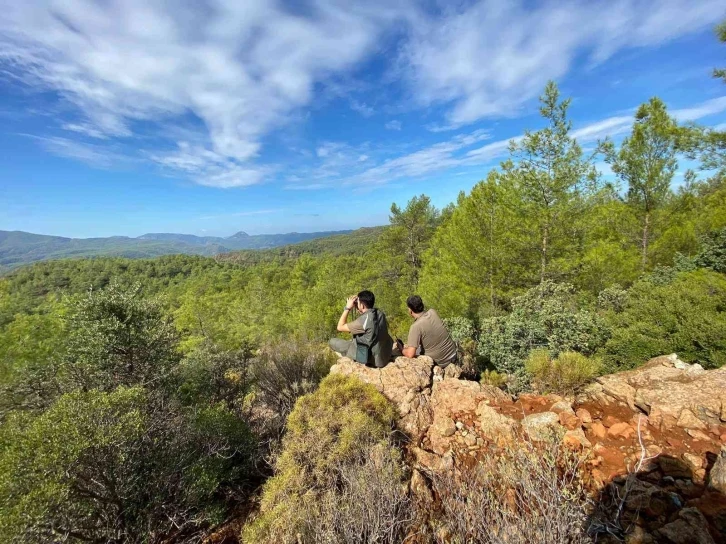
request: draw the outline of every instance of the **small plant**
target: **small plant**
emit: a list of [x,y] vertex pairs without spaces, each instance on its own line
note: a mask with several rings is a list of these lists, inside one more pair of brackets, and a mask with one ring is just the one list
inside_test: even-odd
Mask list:
[[597,376],[603,367],[599,359],[588,357],[576,352],[563,352],[556,358],[551,358],[547,350],[533,350],[525,364],[525,369],[536,389],[543,392],[552,393],[569,394],[573,393]]
[[507,376],[499,373],[495,370],[486,370],[481,373],[480,380],[481,384],[492,386],[492,387],[503,388],[507,385]]

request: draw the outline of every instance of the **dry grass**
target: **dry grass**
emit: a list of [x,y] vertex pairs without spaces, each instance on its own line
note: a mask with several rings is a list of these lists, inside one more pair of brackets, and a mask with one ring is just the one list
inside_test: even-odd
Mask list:
[[561,441],[555,440],[548,444],[536,444],[524,439],[519,442],[503,448],[472,467],[454,473],[432,474],[434,491],[440,500],[441,510],[438,517],[440,525],[435,532],[434,542],[458,544],[472,543],[493,544],[517,543],[540,544],[577,544],[591,542],[585,529],[591,503],[581,479],[584,458],[562,446]]

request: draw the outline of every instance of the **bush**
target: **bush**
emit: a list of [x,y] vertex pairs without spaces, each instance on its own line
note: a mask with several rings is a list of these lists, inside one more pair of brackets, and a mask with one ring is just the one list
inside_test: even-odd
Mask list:
[[438,542],[469,542],[499,544],[506,542],[517,542],[533,544],[583,544],[591,542],[586,532],[587,517],[591,505],[581,478],[584,459],[566,448],[556,438],[547,444],[535,445],[527,439],[521,439],[504,447],[495,455],[486,456],[480,463],[461,467],[461,471],[450,471],[432,474],[433,486],[441,506],[440,521],[442,525],[436,533]]
[[602,367],[601,363],[598,359],[587,357],[576,352],[561,352],[557,358],[551,358],[546,350],[534,350],[530,355],[525,364],[526,371],[530,378],[532,383],[537,390],[544,393],[573,394],[584,385],[588,383],[598,375]]
[[313,391],[327,374],[337,358],[333,353],[321,346],[293,344],[279,345],[265,349],[253,363],[252,372],[257,405],[263,407],[264,419],[260,424],[265,427],[261,434],[279,435],[298,398]]
[[204,342],[198,346],[183,359],[176,370],[176,376],[179,383],[177,390],[178,397],[187,405],[206,403],[215,403],[223,402],[228,409],[239,413],[245,396],[250,390],[252,381],[250,367],[252,354],[249,349],[231,350],[224,350],[208,342]]
[[701,238],[701,248],[699,252],[693,260],[696,267],[708,268],[718,272],[726,274],[726,227],[719,230],[709,233]]
[[622,312],[610,311],[606,316],[613,333],[601,352],[611,370],[635,367],[656,356],[676,352],[682,360],[693,363],[697,362],[706,368],[716,368],[726,363],[726,276],[709,270],[703,269],[675,274],[671,281],[654,283],[647,279],[638,282],[628,292],[627,300]]
[[62,365],[63,379],[69,382],[63,386],[63,390],[99,388],[109,391],[120,385],[152,385],[156,387],[166,381],[181,357],[177,348],[178,338],[171,321],[167,319],[159,301],[142,297],[139,284],[127,289],[115,283],[102,290],[90,292],[72,303],[68,319],[68,349]]
[[375,388],[356,379],[333,374],[324,379],[316,392],[301,397],[290,414],[281,454],[276,462],[275,474],[264,486],[259,517],[244,529],[243,540],[250,543],[265,542],[399,542],[410,517],[404,490],[404,468],[399,451],[389,441],[395,414],[394,408]]
[[460,365],[465,376],[476,376],[476,352],[477,348],[476,331],[473,320],[463,317],[444,318],[444,323],[456,345],[461,358]]
[[483,384],[499,388],[504,388],[507,383],[507,377],[501,374],[494,370],[486,370],[481,373],[480,378],[480,382]]
[[595,314],[579,308],[573,286],[546,281],[512,301],[512,311],[508,316],[483,319],[478,352],[485,364],[512,377],[508,385],[513,389],[521,389],[526,383],[524,364],[531,351],[544,348],[553,357],[564,351],[574,351],[590,356],[604,344],[609,334],[605,322]]
[[13,414],[0,429],[0,541],[10,543],[43,542],[117,542],[138,543],[156,541],[174,534],[178,539],[195,533],[224,516],[223,484],[241,484],[247,472],[251,438],[243,423],[220,405],[192,411],[158,404],[141,388],[120,388],[112,392],[89,391],[66,394],[41,415]]

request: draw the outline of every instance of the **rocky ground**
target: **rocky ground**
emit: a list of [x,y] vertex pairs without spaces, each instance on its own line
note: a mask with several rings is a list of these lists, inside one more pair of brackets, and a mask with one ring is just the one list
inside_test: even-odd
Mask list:
[[685,364],[674,355],[655,358],[638,369],[602,377],[576,397],[521,395],[516,400],[497,388],[459,379],[457,369],[449,368],[443,373],[427,356],[414,359],[400,358],[383,369],[367,368],[343,357],[330,372],[356,376],[375,386],[399,408],[399,428],[408,436],[407,449],[413,466],[411,490],[421,498],[430,494],[427,475],[434,471],[451,469],[475,462],[503,442],[527,438],[535,441],[562,435],[566,445],[588,455],[586,477],[597,505],[623,504],[617,519],[608,519],[607,507],[592,526],[600,542],[699,544],[726,542],[726,368],[706,371],[698,365]]

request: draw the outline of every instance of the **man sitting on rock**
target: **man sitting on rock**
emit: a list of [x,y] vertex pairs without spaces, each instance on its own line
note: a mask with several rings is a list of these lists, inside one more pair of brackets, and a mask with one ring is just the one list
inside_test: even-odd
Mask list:
[[[375,297],[371,291],[365,290],[347,299],[345,307],[337,325],[337,331],[351,333],[353,337],[352,341],[339,338],[332,338],[329,342],[330,347],[342,356],[346,356],[360,363],[381,368],[389,362],[392,353],[393,341],[389,334],[386,316],[381,310],[374,307]],[[348,315],[353,308],[357,309],[360,314],[358,318],[347,324]]]
[[397,339],[397,349],[403,356],[411,358],[422,354],[431,357],[439,367],[444,368],[452,363],[456,364],[458,359],[457,347],[437,312],[433,309],[425,310],[424,304],[420,296],[412,295],[407,300],[408,314],[415,320],[410,328],[406,345]]

